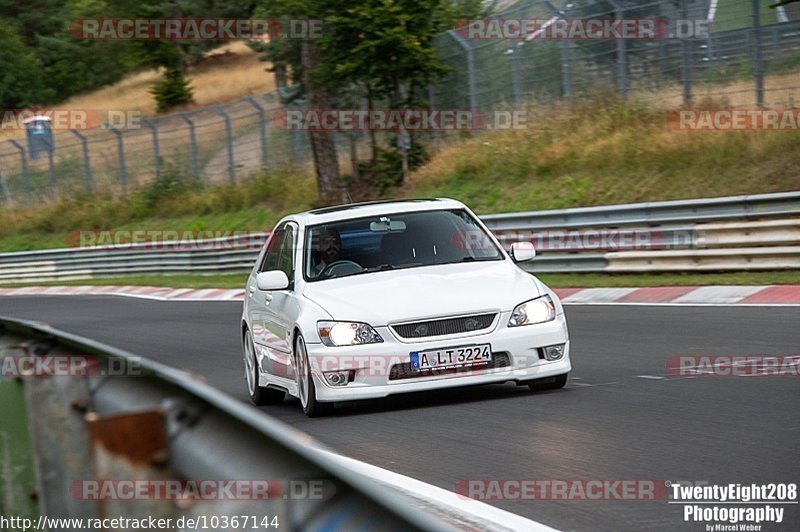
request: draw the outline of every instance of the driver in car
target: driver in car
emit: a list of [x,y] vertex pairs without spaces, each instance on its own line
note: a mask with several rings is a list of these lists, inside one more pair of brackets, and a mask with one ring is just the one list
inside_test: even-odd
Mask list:
[[311,275],[316,279],[327,266],[340,259],[341,251],[341,239],[339,233],[336,229],[326,227],[318,234],[317,239],[319,263],[312,267]]

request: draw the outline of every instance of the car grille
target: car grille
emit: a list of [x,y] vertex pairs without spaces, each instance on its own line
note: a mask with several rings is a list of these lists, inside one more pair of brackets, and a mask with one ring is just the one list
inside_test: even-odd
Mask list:
[[509,353],[504,352],[493,353],[492,359],[489,363],[475,365],[450,368],[434,369],[429,369],[416,372],[412,372],[410,363],[404,363],[393,365],[390,370],[389,377],[390,381],[395,380],[462,373],[468,373],[490,369],[506,367],[511,365]]
[[482,330],[490,327],[496,317],[496,313],[485,314],[460,317],[425,321],[393,325],[392,328],[400,337],[409,339],[462,333]]

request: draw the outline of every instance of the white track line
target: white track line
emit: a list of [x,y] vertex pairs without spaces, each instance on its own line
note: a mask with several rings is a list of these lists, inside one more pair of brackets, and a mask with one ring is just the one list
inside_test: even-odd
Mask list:
[[388,486],[419,502],[425,508],[439,510],[438,517],[461,529],[477,527],[477,530],[510,531],[552,532],[557,530],[546,525],[490,505],[429,484],[419,480],[328,451],[319,449],[328,459],[338,462],[349,469],[374,481]]

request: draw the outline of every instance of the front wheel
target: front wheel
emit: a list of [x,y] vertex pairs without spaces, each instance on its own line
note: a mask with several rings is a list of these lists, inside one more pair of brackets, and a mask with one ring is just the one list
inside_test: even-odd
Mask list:
[[532,380],[527,382],[528,385],[531,391],[541,391],[559,389],[565,387],[568,377],[568,373],[564,374]]
[[264,387],[259,386],[259,372],[252,335],[249,330],[246,330],[243,338],[245,375],[248,390],[248,394],[252,403],[257,406],[282,403],[285,397],[285,392]]
[[295,347],[295,370],[298,395],[304,413],[309,417],[319,417],[332,413],[335,404],[331,402],[319,402],[316,398],[316,389],[312,375],[305,344],[302,337],[298,336]]

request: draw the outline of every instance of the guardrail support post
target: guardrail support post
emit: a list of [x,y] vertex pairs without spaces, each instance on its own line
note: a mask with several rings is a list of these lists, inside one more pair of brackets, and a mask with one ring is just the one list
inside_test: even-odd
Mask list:
[[121,189],[123,195],[127,195],[127,175],[126,170],[124,146],[122,132],[115,128],[109,126],[109,130],[116,136],[119,166],[119,177]]
[[268,149],[266,131],[266,123],[265,110],[253,97],[248,96],[244,99],[253,106],[258,111],[259,127],[259,133],[261,149],[261,165],[262,169],[266,169],[268,165]]
[[149,128],[151,131],[153,143],[154,161],[155,178],[157,182],[161,180],[160,167],[160,155],[158,134],[156,125],[151,121],[146,119],[142,119],[142,124]]
[[91,191],[93,188],[88,145],[87,138],[81,133],[75,129],[68,130],[75,135],[80,141],[82,145],[82,149],[84,170],[84,178],[87,189]]
[[215,105],[211,109],[225,120],[226,141],[228,160],[228,169],[229,179],[231,184],[236,183],[233,145],[231,120],[228,114],[219,106]]
[[190,152],[190,162],[192,174],[195,181],[199,181],[200,179],[197,157],[197,149],[195,125],[186,113],[179,113],[178,116],[189,126]]
[[[37,464],[39,490],[38,495],[42,514],[52,517],[94,518],[94,502],[70,496],[71,483],[80,479],[91,479],[95,477],[92,466],[93,461],[87,444],[88,438],[82,410],[89,404],[89,387],[86,376],[72,375],[55,375],[51,376],[34,376],[25,378],[25,389],[26,401],[29,407],[29,421],[35,460]],[[38,342],[25,345],[26,357],[54,356],[62,359],[71,358],[85,358],[73,352],[67,352],[59,348],[52,349],[47,343]]]
[[[108,414],[100,414],[93,412],[86,414],[91,451],[94,457],[96,476],[100,479],[124,479],[134,482],[165,482],[170,480],[167,464],[169,456],[169,444],[165,416],[160,410],[146,410],[142,411]],[[153,497],[135,500],[140,515],[147,515],[157,519],[174,518],[174,504],[166,497]],[[100,507],[101,518],[113,518],[130,512],[130,500],[103,500]]]
[[27,158],[24,147],[15,140],[8,140],[20,153],[22,175],[23,181],[23,186],[26,202],[29,202],[31,198],[31,190],[27,162]]

